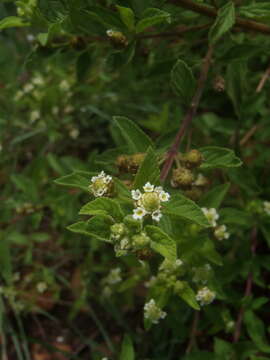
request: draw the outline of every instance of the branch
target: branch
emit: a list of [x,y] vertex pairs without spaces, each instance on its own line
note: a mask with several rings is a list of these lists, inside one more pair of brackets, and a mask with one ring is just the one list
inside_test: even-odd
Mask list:
[[138,39],[156,38],[165,37],[176,37],[180,36],[185,33],[190,31],[194,31],[206,29],[210,27],[211,26],[211,22],[210,24],[199,25],[191,26],[190,27],[184,26],[181,28],[173,32],[169,32],[153,33],[150,32],[136,37]]
[[207,53],[203,61],[196,91],[192,99],[191,104],[185,116],[173,143],[167,154],[167,157],[163,166],[161,173],[161,181],[165,181],[170,170],[172,166],[174,159],[178,151],[181,141],[193,119],[196,114],[198,107],[202,94],[203,89],[207,78],[212,57],[213,47],[209,46]]
[[[168,0],[173,4],[201,14],[210,17],[215,18],[217,15],[217,11],[213,8],[212,7],[193,2],[192,0]],[[243,18],[239,17],[236,17],[235,27],[236,26],[237,26],[245,30],[253,31],[258,32],[264,34],[270,35],[270,27],[265,24],[261,23],[251,20],[247,20]]]
[[265,83],[269,77],[270,75],[270,64],[264,73],[256,89],[256,93],[259,93],[262,89],[264,87]]
[[195,310],[194,316],[191,328],[190,334],[190,338],[186,351],[187,354],[190,353],[194,345],[195,345],[197,333],[197,329],[199,321],[199,317],[200,315],[199,311],[197,311]]
[[[239,312],[235,327],[235,330],[233,336],[233,343],[237,343],[241,335],[241,333],[243,318],[245,309],[243,305]],[[250,249],[251,251],[252,257],[253,259],[256,255],[257,241],[257,229],[255,226],[252,230],[251,235],[251,245]],[[252,271],[250,271],[246,282],[244,297],[248,297],[252,294],[253,276]]]

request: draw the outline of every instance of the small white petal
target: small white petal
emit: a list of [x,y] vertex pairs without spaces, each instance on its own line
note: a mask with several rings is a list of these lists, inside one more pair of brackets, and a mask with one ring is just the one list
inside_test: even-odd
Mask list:
[[136,189],[138,190],[132,190],[131,193],[133,199],[137,201],[141,198],[142,194],[141,194],[140,190]]
[[152,192],[154,189],[154,185],[153,185],[148,182],[144,185],[144,187],[143,188],[145,192]]
[[158,222],[159,222],[162,216],[162,213],[158,210],[152,213],[152,219]]
[[164,191],[162,191],[159,193],[159,197],[162,202],[166,202],[169,201],[170,198],[170,194]]
[[143,218],[146,214],[145,210],[143,208],[139,207],[133,210],[133,218],[137,220],[139,220]]

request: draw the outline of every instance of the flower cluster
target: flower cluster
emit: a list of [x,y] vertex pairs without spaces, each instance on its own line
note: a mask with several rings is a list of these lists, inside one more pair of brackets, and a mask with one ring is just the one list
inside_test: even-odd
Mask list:
[[202,306],[210,304],[215,298],[216,296],[215,292],[210,290],[208,287],[203,287],[197,292],[196,299],[200,304]]
[[103,288],[102,295],[105,298],[107,298],[111,296],[112,295],[114,286],[122,281],[121,273],[121,269],[118,267],[113,269],[112,269],[106,277],[102,279]]
[[148,320],[152,323],[157,325],[160,319],[164,319],[166,317],[167,313],[161,310],[161,308],[157,306],[154,299],[151,299],[149,302],[144,305],[144,318]]
[[161,209],[161,203],[169,201],[170,196],[169,193],[165,192],[162,187],[156,187],[148,182],[143,186],[144,193],[137,189],[131,192],[133,200],[135,200],[136,207],[133,211],[133,217],[135,220],[139,220],[143,218],[143,217],[147,215],[151,215],[152,219],[159,222],[162,216]]
[[226,225],[221,225],[217,226],[217,220],[219,219],[219,215],[216,210],[215,208],[202,208],[202,210],[204,214],[208,220],[211,225],[211,226],[215,228],[214,232],[214,236],[219,240],[228,239],[230,235],[228,231],[227,233],[227,229]]
[[194,274],[192,280],[195,284],[196,283],[206,284],[211,274],[212,269],[210,265],[211,264],[206,264],[203,266],[197,267],[192,268],[193,274]]
[[221,225],[217,227],[214,232],[215,237],[219,240],[228,239],[230,234],[226,231],[227,229],[226,225]]
[[106,175],[104,171],[101,171],[97,176],[93,176],[91,179],[91,184],[89,185],[89,189],[95,197],[101,197],[109,193],[111,189],[112,181],[112,177],[108,175]]
[[219,219],[219,214],[217,212],[215,208],[202,208],[202,210],[205,216],[213,228],[214,227],[218,224],[217,223],[216,221]]
[[267,215],[270,215],[270,201],[264,201],[263,203],[264,207],[264,211],[265,211]]

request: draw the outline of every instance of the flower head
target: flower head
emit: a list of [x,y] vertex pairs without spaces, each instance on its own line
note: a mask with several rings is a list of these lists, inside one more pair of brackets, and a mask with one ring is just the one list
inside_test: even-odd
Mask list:
[[203,287],[197,292],[196,299],[201,305],[202,306],[210,304],[215,298],[216,294],[207,287]]
[[93,194],[96,197],[101,197],[108,193],[111,188],[112,182],[112,177],[108,175],[106,175],[104,171],[101,171],[97,176],[93,176],[91,179],[91,184],[89,185],[89,189]]
[[226,231],[226,225],[221,225],[219,226],[215,229],[214,234],[217,239],[221,241],[221,240],[229,238],[230,234]]
[[146,215],[151,215],[152,219],[157,222],[161,220],[162,215],[161,211],[161,203],[169,201],[170,195],[164,191],[162,187],[156,187],[150,183],[148,181],[143,187],[144,192],[142,193],[138,190],[132,190],[131,193],[137,207],[134,209],[133,214],[134,219],[142,219]]
[[219,216],[219,215],[216,210],[215,208],[202,208],[202,210],[204,214],[208,220],[211,225],[211,226],[215,227],[217,225],[216,220],[218,220]]
[[158,323],[160,319],[164,319],[166,316],[167,315],[166,312],[162,311],[156,304],[154,299],[151,299],[149,302],[144,305],[144,318],[149,320],[151,323],[156,324]]
[[122,281],[121,272],[121,270],[118,266],[117,268],[111,269],[110,273],[108,275],[105,280],[107,284],[112,285],[116,284]]
[[265,211],[267,215],[270,215],[270,201],[264,201],[263,203],[264,207],[264,211]]

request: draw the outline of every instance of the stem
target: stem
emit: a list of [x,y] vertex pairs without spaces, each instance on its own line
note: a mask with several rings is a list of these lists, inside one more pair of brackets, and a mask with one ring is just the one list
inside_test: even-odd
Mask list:
[[[238,342],[241,335],[241,333],[243,318],[245,309],[243,305],[239,312],[238,317],[236,322],[235,331],[233,335],[233,342],[236,343]],[[254,227],[251,232],[251,244],[250,249],[253,259],[256,255],[257,241],[257,229],[258,228]],[[248,275],[248,277],[246,281],[246,285],[245,290],[244,297],[248,297],[252,294],[253,276],[252,271],[250,271]]]
[[187,354],[191,352],[192,349],[195,344],[196,340],[197,330],[199,319],[199,315],[200,315],[199,311],[195,311],[193,320],[190,333],[190,338],[186,351]]
[[[209,17],[215,18],[217,15],[217,11],[212,7],[193,2],[192,0],[170,0],[170,3],[172,3],[177,6],[181,6],[182,7]],[[252,20],[247,20],[243,18],[240,17],[236,17],[235,26],[237,26],[245,30],[253,31],[258,32],[264,34],[270,34],[270,27],[262,23],[257,22]]]
[[256,89],[256,93],[262,92],[261,91],[270,75],[270,64],[264,73]]
[[210,66],[213,51],[213,47],[210,45],[208,49],[207,53],[202,63],[200,75],[195,93],[192,99],[191,104],[185,116],[173,143],[167,154],[167,157],[162,169],[161,174],[161,181],[165,181],[172,166],[175,157],[178,151],[181,141],[193,119],[196,114],[198,107],[202,94],[203,89],[207,78]]

